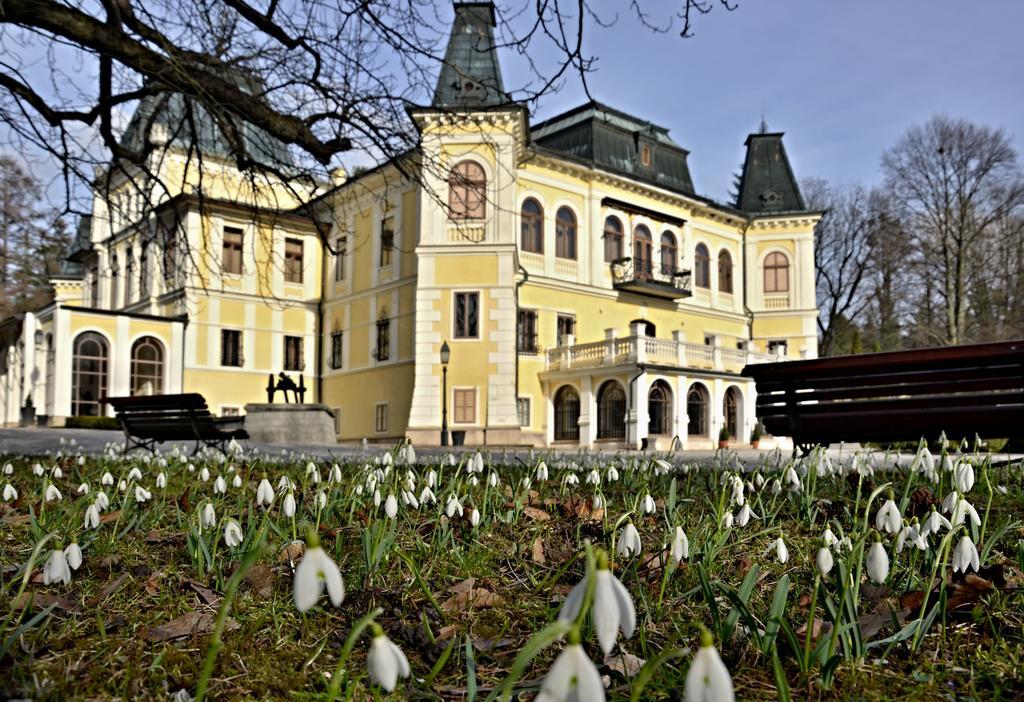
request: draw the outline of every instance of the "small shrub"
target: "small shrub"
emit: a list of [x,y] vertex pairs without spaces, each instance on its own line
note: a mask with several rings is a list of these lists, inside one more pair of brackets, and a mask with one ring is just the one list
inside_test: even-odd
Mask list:
[[67,418],[65,427],[72,428],[115,430],[121,429],[116,418],[96,416],[77,416]]

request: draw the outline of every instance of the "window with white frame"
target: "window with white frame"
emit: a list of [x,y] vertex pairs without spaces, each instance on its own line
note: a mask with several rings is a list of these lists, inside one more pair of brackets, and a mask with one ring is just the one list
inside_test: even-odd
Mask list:
[[519,425],[522,427],[526,427],[530,426],[531,412],[531,399],[527,397],[517,398],[517,410]]
[[376,403],[375,414],[375,433],[384,433],[388,431],[389,418],[388,403],[384,402]]

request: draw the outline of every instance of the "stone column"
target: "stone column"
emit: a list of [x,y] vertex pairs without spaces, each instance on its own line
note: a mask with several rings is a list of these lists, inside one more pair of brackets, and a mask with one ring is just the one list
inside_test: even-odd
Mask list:
[[597,429],[596,398],[592,384],[591,376],[585,376],[580,379],[580,416],[579,421],[580,445],[584,447],[592,447],[596,439]]

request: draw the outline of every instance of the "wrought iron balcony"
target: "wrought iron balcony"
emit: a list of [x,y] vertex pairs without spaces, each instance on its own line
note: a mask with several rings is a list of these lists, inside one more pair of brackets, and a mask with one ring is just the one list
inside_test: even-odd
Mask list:
[[619,290],[668,299],[679,299],[691,296],[691,272],[687,270],[669,270],[657,263],[645,260],[637,261],[629,257],[617,259],[611,263],[611,269],[614,287]]

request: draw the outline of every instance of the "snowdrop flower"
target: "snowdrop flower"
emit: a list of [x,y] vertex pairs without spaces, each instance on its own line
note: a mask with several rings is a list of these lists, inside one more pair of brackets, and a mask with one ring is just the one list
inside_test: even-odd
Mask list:
[[204,466],[200,471],[200,478],[203,482],[207,482],[210,477],[210,473],[207,467]]
[[82,553],[77,541],[74,540],[63,550],[69,567],[73,570],[78,570],[83,561]]
[[727,529],[731,529],[734,524],[735,518],[734,514],[730,511],[725,513],[723,520],[723,526]]
[[571,485],[578,485],[579,481],[578,477],[575,472],[570,472],[566,477],[566,484]]
[[787,482],[788,482],[792,488],[796,489],[800,487],[800,479],[792,465],[790,465],[785,472],[783,478]]
[[547,480],[549,476],[548,469],[545,463],[543,461],[538,464],[535,474],[537,481]]
[[114,479],[109,471],[102,474],[101,479],[101,485],[110,486],[114,485]]
[[534,702],[604,702],[606,698],[600,674],[594,664],[589,658],[581,645],[578,631],[574,628],[569,634],[568,643],[556,659],[545,677],[540,690]]
[[470,520],[472,527],[478,527],[480,520],[480,515],[479,511],[475,508],[473,508],[470,513]]
[[671,558],[677,566],[681,560],[688,558],[689,552],[689,545],[688,538],[681,526],[676,526],[672,540],[671,553]]
[[327,501],[327,497],[326,493],[322,490],[317,492],[316,501],[319,509],[322,510],[326,507]]
[[447,502],[445,508],[445,513],[448,518],[452,518],[457,511],[459,516],[463,516],[463,506],[456,496],[452,493]]
[[86,482],[82,482],[78,487],[76,491],[78,495],[87,495],[90,491],[90,485]]
[[284,516],[291,519],[295,514],[296,510],[296,501],[292,492],[288,492],[283,500],[282,509]]
[[405,463],[409,465],[413,465],[416,463],[417,459],[416,453],[412,444],[410,443],[405,446],[404,457]]
[[477,451],[473,457],[473,466],[474,472],[479,473],[483,472],[484,466],[484,461],[481,453]]
[[622,528],[619,533],[617,541],[617,553],[620,557],[627,558],[641,554],[642,548],[639,533],[631,521],[628,521]]
[[426,478],[426,486],[430,488],[435,487],[437,480],[437,474],[434,469],[430,469],[427,473]]
[[389,519],[393,519],[396,517],[398,509],[397,500],[393,494],[388,494],[384,504],[385,513]]
[[938,534],[940,529],[944,528],[949,531],[952,527],[951,522],[943,516],[932,506],[931,510],[928,516],[925,520],[920,531],[922,536],[927,536],[933,533]]
[[[593,595],[592,618],[601,648],[606,655],[614,648],[618,632],[620,628],[625,638],[632,638],[636,624],[636,612],[630,593],[612,572],[609,568],[607,554],[603,551],[598,551]],[[570,591],[558,615],[559,621],[573,621],[578,617],[589,583],[588,575]]]
[[201,524],[203,528],[212,528],[216,526],[216,517],[214,508],[211,502],[207,501],[204,506],[201,517]]
[[148,501],[152,498],[151,492],[139,485],[136,485],[135,490],[135,501],[138,503],[143,503]]
[[118,490],[123,492],[127,490],[128,484],[126,480],[123,479],[119,481],[118,486]]
[[48,585],[56,583],[69,584],[71,579],[71,571],[67,557],[59,542],[51,552],[49,557],[43,567],[43,575],[44,585]]
[[736,518],[736,524],[741,527],[745,527],[749,522],[751,518],[757,518],[757,516],[750,507],[749,503],[744,503],[739,512]]
[[956,490],[952,490],[944,499],[942,503],[942,512],[951,513],[959,500],[959,496]]
[[45,492],[45,502],[59,501],[62,499],[62,495],[58,488],[52,483],[48,483]]
[[312,470],[309,474],[312,484],[319,484],[321,480],[321,476],[319,471],[314,465]]
[[709,631],[703,630],[701,637],[701,647],[695,655],[687,675],[685,686],[685,702],[732,702],[735,698],[731,677],[713,644],[713,640]]
[[138,467],[132,467],[127,476],[127,480],[133,480],[137,481],[142,479],[142,474]]
[[[446,466],[453,467],[456,465],[456,459],[452,453],[446,453],[444,458],[444,462]],[[482,471],[482,465],[481,468]]]
[[294,490],[294,484],[288,475],[284,475],[279,479],[277,487],[278,491],[283,492],[287,490]]
[[256,497],[257,505],[269,508],[272,504],[274,500],[275,494],[273,488],[265,476],[258,485]]
[[789,557],[788,549],[781,535],[769,545],[768,551],[775,550],[777,560],[781,564],[786,564]]
[[225,494],[227,487],[226,482],[222,476],[218,475],[214,483],[214,494]]
[[902,518],[893,498],[892,493],[875,515],[875,526],[878,531],[893,534],[900,530],[902,523]]
[[954,573],[960,571],[966,573],[968,568],[972,568],[976,573],[979,569],[980,565],[980,558],[977,549],[969,535],[965,534],[960,540],[954,550],[952,560]]
[[870,548],[866,557],[866,569],[869,577],[877,583],[881,584],[887,579],[890,564],[888,555],[877,534],[876,539]]
[[595,493],[592,499],[592,509],[595,510],[601,509],[602,505],[602,500],[600,494]]
[[608,468],[607,475],[607,480],[610,482],[616,482],[619,478],[619,474],[617,470],[614,465],[613,465]]
[[156,476],[155,484],[158,489],[162,489],[166,488],[166,477],[165,473],[161,472]]
[[1004,485],[997,485],[996,490],[999,494],[1004,495],[1008,494],[1008,488]]
[[18,492],[14,486],[9,482],[5,486],[3,492],[3,498],[5,502],[10,502],[18,499]]
[[524,490],[529,490],[532,484],[530,478],[527,476],[521,480],[521,485]]
[[190,463],[187,466],[187,470],[190,474],[195,472],[195,468],[194,464]]
[[242,544],[243,540],[243,535],[239,525],[234,519],[227,519],[225,523],[224,534],[224,541],[229,548],[236,548]]
[[94,504],[102,511],[108,510],[109,506],[109,499],[105,492],[101,490],[102,491],[97,492]]
[[329,473],[329,481],[333,483],[341,483],[343,478],[341,469],[337,463],[333,464]]
[[375,623],[371,625],[374,637],[367,658],[367,666],[370,678],[372,682],[379,685],[387,692],[393,691],[399,677],[408,677],[411,672],[410,666],[404,653],[384,633],[379,625]]
[[38,463],[34,463],[32,471],[35,476],[40,477],[44,474],[44,468]]
[[88,530],[99,528],[100,520],[99,510],[96,503],[92,503],[86,509],[84,519],[84,529]]
[[6,462],[3,468],[3,473],[6,475],[13,475],[13,464],[9,462]]
[[641,507],[642,511],[646,514],[650,514],[656,512],[656,506],[654,500],[650,494],[647,494],[643,499]]
[[468,480],[470,486],[475,487],[479,484],[479,480],[476,475],[472,475],[471,477],[470,475],[469,482]]
[[487,483],[489,487],[496,487],[498,484],[498,477],[496,473],[490,472],[488,478]]
[[293,585],[293,598],[299,612],[306,612],[315,605],[322,595],[325,587],[334,606],[340,606],[344,596],[344,585],[339,568],[321,548],[318,535],[312,530],[308,533],[306,550],[296,570]]
[[838,539],[836,538],[830,528],[826,526],[825,530],[822,533],[821,538],[825,546],[829,547],[833,547],[839,543]]
[[822,576],[827,576],[831,570],[834,563],[832,554],[830,549],[823,544],[819,549],[816,558],[816,565],[819,572]]
[[232,486],[237,489],[241,487],[243,483],[242,479],[240,474],[236,473],[232,479]]
[[974,468],[968,462],[959,462],[954,471],[954,482],[959,492],[964,493],[970,492],[975,482],[975,475]]
[[741,506],[745,504],[744,483],[742,479],[738,476],[733,476],[732,481],[732,489],[731,502],[737,506]]
[[419,502],[423,504],[433,504],[436,500],[436,496],[433,492],[429,486],[425,486],[421,492],[419,498]]
[[670,472],[672,468],[672,464],[663,459],[659,459],[655,458],[653,462],[655,468],[654,472],[656,476],[661,476]]
[[51,474],[54,479],[63,479],[63,473],[62,469],[58,466],[54,466]]
[[782,490],[782,485],[779,479],[776,478],[771,481],[771,485],[770,490],[773,495],[777,495],[781,494]]
[[956,503],[950,518],[951,525],[958,525],[963,524],[968,517],[977,526],[981,526],[981,520],[977,512],[971,503],[961,496]]
[[585,479],[585,483],[597,486],[600,484],[600,474],[596,468],[590,471]]

